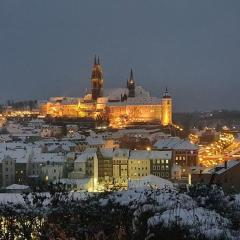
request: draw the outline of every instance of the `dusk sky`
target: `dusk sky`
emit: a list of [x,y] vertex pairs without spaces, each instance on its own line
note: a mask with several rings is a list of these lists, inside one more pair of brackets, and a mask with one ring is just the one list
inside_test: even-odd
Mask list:
[[94,55],[99,54],[104,72],[105,88],[124,87],[131,68],[133,68],[135,78],[137,83],[150,91],[152,95],[160,97],[167,85],[173,97],[175,111],[185,111],[223,109],[240,109],[240,11],[240,1],[204,0],[199,1],[171,0],[123,0],[119,1],[105,0],[86,1],[78,0],[0,0],[0,102],[4,102],[8,99],[18,100],[35,99],[46,99],[52,96],[83,96],[86,88],[90,89],[90,78]]

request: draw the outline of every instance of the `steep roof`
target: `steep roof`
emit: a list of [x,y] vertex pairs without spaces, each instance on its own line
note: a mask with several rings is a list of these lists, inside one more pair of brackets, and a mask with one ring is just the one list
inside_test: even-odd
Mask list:
[[148,160],[150,155],[150,152],[145,150],[132,150],[134,151],[130,151],[130,155],[129,159],[132,160]]

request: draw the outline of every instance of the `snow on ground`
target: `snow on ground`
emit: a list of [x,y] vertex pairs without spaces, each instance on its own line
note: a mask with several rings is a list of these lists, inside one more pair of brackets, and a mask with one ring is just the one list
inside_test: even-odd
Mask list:
[[137,180],[133,180],[129,181],[129,189],[144,188],[159,188],[157,189],[171,188],[173,189],[173,183],[165,179],[152,175],[147,175],[149,176],[142,177],[142,178]]
[[161,224],[165,227],[171,226],[177,222],[180,226],[184,226],[188,228],[192,233],[196,234],[200,233],[204,235],[210,239],[213,239],[219,237],[224,234],[227,227],[229,223],[229,220],[222,217],[214,211],[210,211],[206,209],[202,208],[194,208],[192,209],[178,208],[167,210],[159,215],[158,213],[149,219],[148,222],[149,228],[156,225]]
[[[99,204],[102,207],[106,206],[109,201],[124,206],[129,206],[129,209],[133,209],[133,227],[144,212],[151,212],[150,216],[147,221],[148,228],[151,229],[157,226],[162,226],[167,228],[178,224],[178,226],[186,227],[190,232],[192,236],[203,235],[209,239],[218,239],[223,236],[233,240],[238,239],[239,233],[231,231],[231,223],[229,219],[225,218],[213,210],[206,209],[198,206],[196,202],[188,195],[179,193],[176,190],[168,188],[162,189],[151,189],[138,188],[119,192],[115,192],[104,195],[100,195]],[[0,204],[7,204],[11,203],[18,204],[24,204],[23,194],[3,193],[0,196]],[[75,200],[85,200],[90,196],[95,196],[99,193],[74,192],[76,193],[69,193],[69,197]],[[235,196],[234,204],[240,207],[240,194]],[[41,193],[47,197],[44,203],[44,205],[48,204],[50,195],[49,193]],[[29,196],[31,200],[31,193]]]
[[29,188],[29,186],[25,185],[15,184],[13,184],[5,188],[8,190],[25,190]]

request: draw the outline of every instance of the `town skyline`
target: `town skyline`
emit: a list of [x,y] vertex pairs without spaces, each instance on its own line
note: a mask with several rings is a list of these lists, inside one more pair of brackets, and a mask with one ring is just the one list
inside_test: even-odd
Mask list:
[[36,99],[40,100],[47,99],[52,96],[83,96],[86,88],[90,88],[89,82],[93,56],[96,54],[100,56],[103,69],[104,80],[106,88],[124,87],[132,67],[137,85],[141,85],[155,96],[161,97],[167,85],[174,100],[174,112],[221,109],[240,110],[237,101],[240,84],[238,78],[240,72],[238,64],[240,34],[238,30],[238,10],[240,5],[237,1],[225,5],[223,1],[213,2],[201,1],[201,3],[190,3],[186,1],[154,2],[146,6],[143,1],[113,4],[106,1],[94,4],[74,2],[69,4],[64,1],[53,2],[48,4],[25,1],[1,1],[0,6],[1,29],[3,34],[0,40],[0,77],[2,85],[0,92],[0,102],[5,103],[8,99],[21,100]]

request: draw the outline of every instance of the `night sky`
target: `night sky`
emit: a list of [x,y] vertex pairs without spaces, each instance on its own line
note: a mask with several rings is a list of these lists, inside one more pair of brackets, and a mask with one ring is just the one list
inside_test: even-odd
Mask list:
[[122,0],[118,1],[108,0],[37,0],[0,0],[0,102],[4,102],[8,99],[18,100],[35,99],[46,99],[52,96],[82,96],[86,88],[90,88],[90,78],[94,55],[99,54],[104,72],[105,88],[124,87],[131,68],[133,68],[136,82],[148,90],[155,96],[160,97],[167,85],[174,99],[174,111],[187,111],[221,109],[240,109],[240,0],[203,0],[199,1],[189,0],[149,0]]

